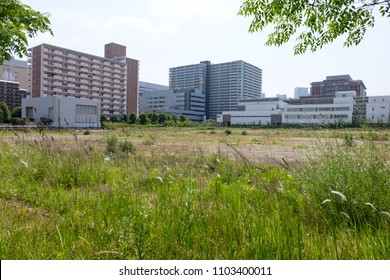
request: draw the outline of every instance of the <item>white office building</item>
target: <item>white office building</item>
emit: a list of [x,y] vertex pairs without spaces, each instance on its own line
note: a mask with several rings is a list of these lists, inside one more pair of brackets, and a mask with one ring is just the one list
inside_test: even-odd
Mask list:
[[389,123],[390,111],[390,96],[370,96],[366,105],[366,119],[368,123],[380,123],[387,124]]
[[139,99],[139,106],[140,112],[155,112],[179,115],[184,115],[189,120],[199,122],[205,121],[206,114],[205,109],[205,95],[198,89],[170,89],[166,90],[160,90],[140,92]]
[[307,124],[320,125],[325,123],[334,124],[340,123],[347,124],[352,124],[354,107],[354,99],[356,95],[355,91],[342,91],[340,92],[336,92],[335,97],[326,99],[326,102],[317,98],[309,99],[311,102],[302,102],[288,105],[282,115],[282,123],[289,125]]
[[237,111],[225,111],[221,114],[217,114],[217,122],[227,126],[234,125],[276,125],[281,124],[282,118],[282,114],[288,104],[286,98],[261,98],[257,99],[240,100],[237,107]]

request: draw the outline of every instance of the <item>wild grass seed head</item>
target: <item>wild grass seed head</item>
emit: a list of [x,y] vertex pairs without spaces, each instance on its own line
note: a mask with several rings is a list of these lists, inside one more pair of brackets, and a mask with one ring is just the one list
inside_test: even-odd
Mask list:
[[341,199],[341,200],[346,201],[347,200],[345,195],[340,192],[332,190],[331,193],[334,194],[338,195]]
[[326,199],[320,204],[325,204],[331,202],[331,200],[330,199]]
[[364,204],[368,206],[370,206],[375,212],[377,210],[374,206],[373,204],[367,202],[367,203]]

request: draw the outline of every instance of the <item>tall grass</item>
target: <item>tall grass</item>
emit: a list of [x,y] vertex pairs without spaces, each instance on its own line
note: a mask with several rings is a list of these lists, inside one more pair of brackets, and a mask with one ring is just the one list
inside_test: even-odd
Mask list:
[[[90,139],[84,142],[76,136],[66,145],[48,136],[22,141],[0,141],[0,221],[0,259],[387,259],[390,254],[389,239],[389,174],[385,150],[370,143],[359,148],[333,143],[309,154],[308,160],[297,170],[269,164],[251,162],[240,155],[234,160],[216,152],[210,156],[200,152],[195,154],[143,153],[129,140],[121,141],[111,136],[100,138],[92,145]],[[127,142],[123,149],[117,144]],[[231,153],[239,153],[232,148]]]

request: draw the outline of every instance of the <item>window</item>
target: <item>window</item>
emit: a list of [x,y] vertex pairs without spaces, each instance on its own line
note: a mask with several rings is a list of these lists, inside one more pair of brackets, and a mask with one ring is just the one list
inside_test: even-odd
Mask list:
[[76,114],[87,115],[95,115],[97,111],[97,107],[96,106],[82,105],[76,105]]
[[35,109],[31,106],[32,107],[26,107],[26,118],[31,119],[33,118],[33,109]]

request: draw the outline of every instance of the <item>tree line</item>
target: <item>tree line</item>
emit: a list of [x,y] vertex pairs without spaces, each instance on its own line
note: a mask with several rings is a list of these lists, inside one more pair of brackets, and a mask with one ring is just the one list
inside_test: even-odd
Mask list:
[[137,116],[134,112],[130,116],[124,115],[120,117],[111,117],[109,121],[105,116],[101,116],[101,123],[108,122],[108,121],[115,123],[123,123],[133,125],[149,125],[172,126],[187,125],[193,122],[186,119],[185,115],[180,115],[178,116],[174,114],[159,113],[153,112],[142,112]]
[[0,102],[0,123],[15,123],[16,125],[17,119],[21,119],[21,107],[15,107],[11,112],[10,110],[5,102]]

